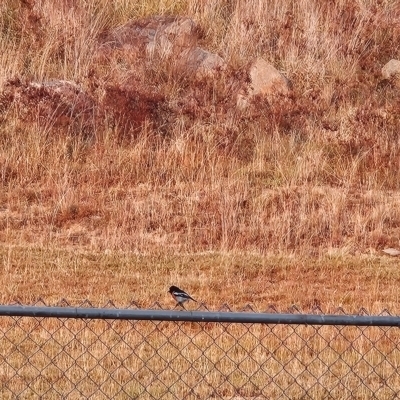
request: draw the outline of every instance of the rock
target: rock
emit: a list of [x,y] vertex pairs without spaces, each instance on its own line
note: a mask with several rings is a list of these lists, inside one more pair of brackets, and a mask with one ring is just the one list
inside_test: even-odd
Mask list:
[[[18,109],[18,118],[22,120],[31,122],[39,120],[41,122],[52,127],[65,127],[75,126],[80,131],[92,126],[95,106],[93,99],[75,82],[63,80],[52,80],[41,82],[33,82],[23,83],[19,79],[11,80],[6,83],[0,96],[3,99],[7,99],[7,108],[14,107]],[[3,105],[5,101],[0,101]]]
[[237,97],[237,104],[238,108],[243,109],[247,107],[251,100],[258,96],[266,97],[271,100],[276,96],[289,96],[291,89],[291,84],[289,80],[272,65],[262,58],[257,58],[250,66],[248,73],[249,80],[239,93]]
[[225,61],[218,55],[197,46],[200,30],[193,20],[187,17],[175,16],[154,16],[143,19],[131,21],[104,34],[100,38],[100,46],[96,55],[98,63],[104,63],[108,65],[113,58],[123,59],[131,67],[132,71],[140,72],[140,74],[146,74],[146,68],[158,67],[157,62],[161,59],[168,62],[160,67],[171,69],[172,73],[177,73],[197,79],[212,78],[219,72],[227,68]]
[[54,80],[42,82],[32,82],[24,83],[18,80],[8,82],[0,96],[0,115],[8,115],[1,112],[15,108],[14,114],[21,121],[25,123],[34,123],[38,121],[47,128],[51,129],[55,128],[65,130],[71,133],[82,134],[86,137],[92,137],[96,131],[95,127],[99,128],[104,124],[116,127],[121,136],[135,131],[147,123],[155,127],[164,126],[166,118],[169,118],[170,112],[165,102],[164,96],[157,91],[139,82],[135,81],[127,83],[102,86],[99,97],[92,98],[75,82],[60,80]]
[[391,256],[396,256],[400,255],[400,250],[393,248],[388,248],[383,250],[381,250],[385,253]]
[[398,60],[393,59],[386,63],[385,65],[382,69],[381,74],[382,72],[383,81],[380,83],[389,82],[395,87],[400,89],[400,61]]
[[225,61],[218,55],[210,52],[199,47],[195,47],[185,51],[182,53],[180,58],[177,63],[182,73],[188,75],[193,76],[197,79],[208,78],[212,78],[218,73],[222,71],[226,70],[227,66]]
[[386,63],[385,65],[382,69],[382,74],[383,78],[389,80],[393,78],[400,80],[400,61],[398,60],[393,59]]
[[154,16],[145,19],[132,21],[114,29],[100,38],[101,47],[111,49],[139,50],[144,50],[147,56],[153,57],[156,56],[166,57],[180,53],[184,50],[196,46],[199,33],[199,29],[192,19],[186,17],[172,16]]

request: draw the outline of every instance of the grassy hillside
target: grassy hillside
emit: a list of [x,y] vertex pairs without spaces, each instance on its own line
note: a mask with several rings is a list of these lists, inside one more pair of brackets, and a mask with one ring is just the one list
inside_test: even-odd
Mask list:
[[[98,64],[95,55],[98,35],[130,20],[156,14],[173,14],[189,16],[202,28],[201,46],[220,55],[227,61],[229,77],[240,75],[253,57],[262,56],[286,75],[293,83],[293,96],[283,103],[260,102],[256,113],[240,114],[224,109],[225,79],[198,83],[171,74],[162,63],[136,78],[144,85],[158,88],[170,104],[187,92],[201,94],[204,108],[198,115],[179,115],[159,130],[146,123],[139,132],[121,136],[117,126],[102,126],[96,134],[96,140],[87,142],[82,136],[56,132],[38,119],[27,123],[20,119],[21,110],[16,107],[10,110],[0,103],[0,241],[11,250],[15,245],[29,253],[32,248],[48,249],[50,255],[56,249],[88,251],[92,254],[131,252],[138,254],[189,254],[203,252],[262,255],[303,256],[308,260],[328,253],[342,258],[370,254],[379,266],[380,249],[399,246],[400,218],[399,186],[400,156],[400,90],[395,83],[382,81],[379,70],[392,58],[400,58],[400,9],[397,1],[299,1],[163,1],[89,0],[84,2],[40,0],[3,0],[0,5],[0,86],[12,78],[41,81],[55,78],[75,81],[91,92],[119,79],[128,80],[133,72],[116,57],[107,64]],[[54,263],[70,269],[64,257]],[[209,275],[214,267],[210,262],[206,268]],[[360,274],[365,277],[361,262]]]

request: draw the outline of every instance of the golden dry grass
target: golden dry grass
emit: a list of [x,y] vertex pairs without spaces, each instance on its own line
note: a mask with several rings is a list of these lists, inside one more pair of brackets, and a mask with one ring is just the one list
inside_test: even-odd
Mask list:
[[[385,309],[398,314],[399,295],[398,290],[400,275],[397,259],[384,256],[343,256],[335,253],[317,258],[310,257],[262,255],[242,253],[167,254],[162,252],[145,255],[136,255],[130,252],[91,252],[82,250],[35,247],[18,247],[3,245],[0,249],[0,259],[3,271],[0,278],[3,289],[0,301],[4,304],[18,301],[24,304],[31,304],[40,298],[50,304],[55,304],[63,297],[75,306],[87,298],[100,306],[111,300],[121,307],[127,306],[132,302],[143,308],[151,308],[157,301],[164,309],[172,308],[175,304],[167,291],[171,283],[183,288],[201,303],[205,303],[211,310],[218,310],[226,303],[235,310],[241,310],[249,304],[257,311],[267,310],[271,305],[284,312],[293,305],[305,311],[310,311],[317,306],[326,312],[333,313],[339,306],[349,313],[358,312],[363,306],[371,313],[378,313]],[[188,304],[189,309],[196,309],[196,303]]]
[[[175,323],[87,321],[18,318],[2,319],[0,340],[4,361],[1,376],[3,384],[2,398],[14,398],[10,393],[23,391],[19,397],[28,398],[36,393],[46,393],[45,398],[56,398],[55,389],[72,399],[90,395],[115,397],[122,386],[128,395],[143,398],[198,396],[202,398],[221,398],[261,396],[273,398],[289,393],[291,398],[301,398],[307,389],[311,398],[323,398],[329,392],[334,399],[352,395],[367,398],[375,393],[384,400],[400,387],[396,371],[399,361],[395,331],[378,328],[283,326]],[[314,311],[316,306],[329,313],[341,312],[336,307],[342,307],[348,313],[358,313],[363,306],[371,313],[380,313],[385,307],[398,314],[398,289],[400,277],[396,259],[383,256],[344,256],[333,253],[322,257],[272,256],[243,253],[166,254],[136,255],[130,252],[95,252],[39,247],[18,247],[4,245],[0,251],[3,270],[1,278],[3,304],[19,301],[25,304],[34,304],[41,298],[48,304],[57,304],[62,296],[73,305],[78,305],[87,298],[100,307],[112,299],[117,306],[124,307],[134,302],[141,308],[160,307],[170,310],[175,304],[166,291],[171,283],[179,285],[213,310],[219,310],[225,302],[237,311],[249,304],[256,311],[269,311],[271,305],[282,311],[293,311],[293,305],[306,312]],[[197,309],[197,304],[187,304],[188,309]]]
[[51,243],[59,247],[72,245],[93,250],[130,250],[141,253],[162,249],[169,252],[234,251],[318,253],[334,246],[349,254],[369,252],[397,246],[400,220],[398,193],[399,182],[398,89],[379,78],[380,67],[397,52],[393,44],[398,36],[396,3],[355,6],[344,1],[333,5],[306,1],[301,9],[290,2],[248,2],[234,6],[229,2],[176,2],[150,3],[118,1],[71,6],[68,1],[54,3],[43,0],[17,3],[10,1],[2,2],[0,82],[15,76],[26,79],[73,79],[86,87],[102,87],[109,81],[129,78],[129,72],[115,60],[116,65],[98,65],[92,60],[98,34],[131,18],[165,12],[186,14],[195,19],[205,31],[202,45],[219,52],[237,72],[255,56],[262,55],[283,70],[294,83],[294,93],[289,103],[261,104],[256,115],[234,115],[223,109],[224,95],[229,96],[224,79],[197,87],[163,71],[164,63],[140,77],[143,84],[157,85],[170,103],[186,92],[203,90],[202,107],[210,112],[190,118],[177,115],[160,132],[147,125],[133,135],[121,138],[118,127],[103,127],[97,131],[95,143],[86,141],[82,135],[53,132],[48,123],[35,118],[28,124],[20,120],[18,107],[3,113],[1,120],[1,240],[6,243]]
[[[396,373],[398,354],[396,350],[396,331],[370,327],[363,329],[356,327],[339,328],[306,326],[214,325],[176,323],[123,321],[116,323],[105,321],[41,320],[36,326],[26,319],[18,322],[17,335],[6,332],[6,338],[0,338],[3,353],[9,356],[2,366],[2,398],[12,398],[11,392],[18,393],[20,399],[44,393],[44,398],[57,398],[56,390],[72,399],[93,396],[100,398],[214,398],[275,398],[286,396],[295,399],[303,398],[306,394],[312,398],[341,398],[345,397],[390,399],[399,388],[400,382]],[[25,338],[24,331],[30,331],[29,340]]]
[[[43,80],[55,78],[74,80],[90,91],[119,80],[128,81],[133,73],[116,57],[107,64],[97,65],[94,57],[99,33],[135,18],[166,13],[189,15],[203,28],[202,46],[218,53],[230,64],[230,75],[240,74],[251,59],[261,55],[285,73],[294,82],[293,96],[286,102],[276,104],[260,103],[257,112],[239,116],[226,110],[224,96],[230,96],[224,80],[198,85],[172,75],[166,64],[153,67],[138,78],[143,85],[156,86],[171,104],[185,92],[201,93],[202,111],[196,117],[181,115],[158,130],[146,123],[139,132],[123,136],[116,126],[101,126],[92,142],[77,132],[57,132],[37,117],[27,124],[19,118],[23,110],[0,105],[0,210],[1,304],[17,301],[28,304],[40,298],[51,305],[63,298],[77,304],[87,298],[100,306],[110,299],[122,307],[133,301],[145,308],[158,301],[165,309],[174,306],[166,291],[170,284],[177,284],[214,310],[225,303],[238,310],[250,303],[259,312],[272,305],[283,311],[294,305],[306,311],[316,306],[329,313],[340,307],[352,313],[363,307],[375,314],[386,308],[398,314],[399,261],[381,254],[383,247],[399,247],[400,210],[399,205],[399,91],[394,82],[381,82],[380,69],[390,58],[398,58],[400,8],[397,1],[337,2],[306,1],[270,1],[93,1],[5,0],[0,3],[0,85],[12,78]],[[316,387],[315,398],[322,398],[327,394]],[[218,396],[236,394],[222,389]],[[359,399],[367,396],[359,385]],[[302,392],[293,388],[292,399]],[[387,380],[388,384],[398,388],[398,382]]]

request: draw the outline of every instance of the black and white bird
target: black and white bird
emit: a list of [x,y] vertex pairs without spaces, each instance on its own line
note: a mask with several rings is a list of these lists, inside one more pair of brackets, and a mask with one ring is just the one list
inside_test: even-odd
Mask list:
[[175,286],[171,286],[168,291],[177,303],[175,307],[175,308],[179,305],[185,309],[184,305],[183,303],[189,300],[191,300],[197,302],[196,300],[192,298],[189,294],[179,288]]

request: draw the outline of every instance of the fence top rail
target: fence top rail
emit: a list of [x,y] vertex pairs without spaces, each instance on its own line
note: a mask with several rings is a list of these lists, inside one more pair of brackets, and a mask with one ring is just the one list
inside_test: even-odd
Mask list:
[[400,327],[400,316],[394,316],[340,315],[318,314],[291,314],[247,312],[226,312],[192,311],[159,310],[145,309],[118,309],[100,308],[66,307],[29,306],[17,305],[4,305],[0,307],[0,316],[17,317],[67,318],[84,319],[102,319],[168,321],[199,322],[240,323],[288,324],[295,325],[337,325],[360,326],[385,326]]

